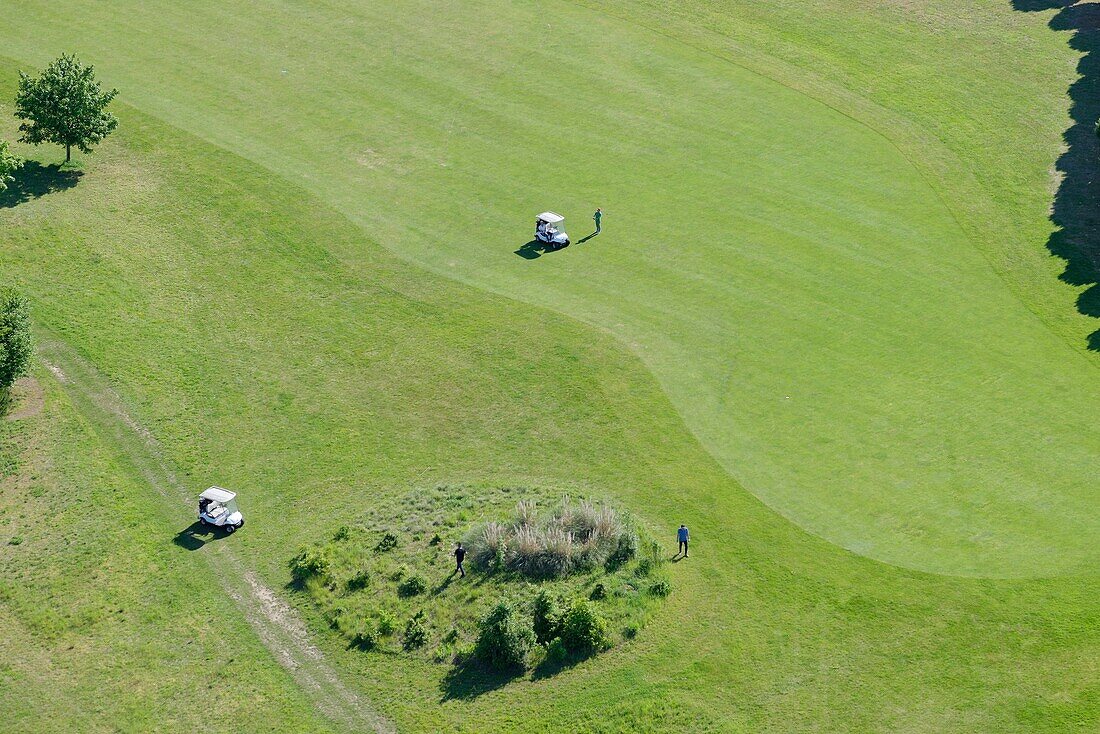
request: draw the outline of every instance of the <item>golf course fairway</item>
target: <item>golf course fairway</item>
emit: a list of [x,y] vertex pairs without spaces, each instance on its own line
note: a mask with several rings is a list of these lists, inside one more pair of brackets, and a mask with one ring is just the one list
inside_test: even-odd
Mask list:
[[[41,366],[50,413],[65,418],[24,450],[112,468],[133,503],[144,434],[195,493],[215,482],[238,489],[250,526],[232,538],[236,562],[281,594],[294,548],[329,536],[373,501],[433,483],[549,487],[616,498],[668,541],[679,522],[689,523],[699,549],[673,569],[675,593],[637,640],[553,677],[471,692],[448,685],[440,666],[347,650],[305,604],[294,602],[332,670],[399,731],[1088,731],[1100,724],[1097,478],[1100,474],[1100,357],[1084,348],[1072,302],[1047,255],[1049,172],[1064,121],[1054,115],[1035,124],[993,92],[966,97],[996,127],[1038,140],[1024,152],[976,153],[978,133],[944,111],[955,93],[950,75],[919,74],[932,103],[906,108],[838,46],[815,48],[811,5],[723,11],[721,3],[599,2],[90,2],[17,1],[0,26],[0,138],[16,138],[9,112],[17,70],[36,70],[63,51],[76,51],[118,95],[119,132],[80,162],[83,176],[0,210],[0,272],[29,295],[46,338],[43,365],[86,364],[65,384]],[[256,696],[287,700],[269,726],[340,732],[345,723],[320,706],[314,721],[299,688],[237,618]],[[1073,55],[1037,18],[985,1],[977,11],[1006,24],[974,31],[990,59],[1019,45]],[[34,624],[22,618],[36,586],[0,586],[0,609],[48,659],[66,639],[35,642]],[[574,244],[555,253],[529,248],[537,212],[559,211]],[[892,27],[844,0],[837,11],[857,28],[846,43],[882,44]],[[109,384],[132,409],[131,439],[107,413],[65,391],[104,392]],[[912,30],[943,8],[927,3],[887,59],[931,52],[938,40]],[[162,499],[156,522],[169,539],[181,528],[177,506]],[[19,154],[47,163],[56,151],[18,146]],[[202,602],[232,615],[216,587]],[[107,730],[125,713],[105,698]],[[17,699],[21,684],[0,686],[0,703]],[[595,207],[604,209],[603,232],[590,238]],[[90,692],[72,682],[73,712]],[[265,730],[255,717],[233,722],[241,730]],[[196,725],[182,709],[167,729]]]

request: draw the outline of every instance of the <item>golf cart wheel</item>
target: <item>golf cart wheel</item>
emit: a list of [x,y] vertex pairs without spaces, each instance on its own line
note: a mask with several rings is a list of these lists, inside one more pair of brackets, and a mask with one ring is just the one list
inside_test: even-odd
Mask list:
[[209,523],[204,518],[200,516],[198,520],[200,524],[201,525],[205,526]]
[[227,534],[232,534],[237,529],[237,525],[225,525],[225,530]]
[[244,519],[242,518],[236,527],[239,529],[239,528],[243,527],[244,523]]

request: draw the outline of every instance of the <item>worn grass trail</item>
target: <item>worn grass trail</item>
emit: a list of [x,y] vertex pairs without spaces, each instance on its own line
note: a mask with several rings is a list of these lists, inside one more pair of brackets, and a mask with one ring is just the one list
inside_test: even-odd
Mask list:
[[[393,724],[373,709],[361,695],[346,685],[311,639],[311,635],[295,610],[262,582],[227,543],[208,542],[202,545],[201,552],[209,567],[209,575],[234,601],[249,624],[275,659],[285,668],[316,703],[322,713],[349,731],[372,731],[385,734],[397,731]],[[148,487],[173,509],[182,526],[193,519],[194,490],[178,478],[156,437],[133,417],[120,396],[97,369],[57,338],[40,330],[39,353],[50,369],[83,412],[86,419],[111,438]]]

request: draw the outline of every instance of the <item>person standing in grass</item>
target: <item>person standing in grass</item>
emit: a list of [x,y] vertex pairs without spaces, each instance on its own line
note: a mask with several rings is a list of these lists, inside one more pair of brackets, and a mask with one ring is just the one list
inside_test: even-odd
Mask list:
[[456,572],[459,572],[464,579],[465,573],[463,563],[466,552],[461,543],[459,542],[453,554],[456,560]]
[[677,532],[678,540],[678,551],[677,555],[683,555],[684,558],[688,557],[688,548],[689,532],[687,527],[683,524],[681,524]]
[[595,234],[599,234],[601,231],[602,209],[598,207],[594,213],[593,217],[595,224]]

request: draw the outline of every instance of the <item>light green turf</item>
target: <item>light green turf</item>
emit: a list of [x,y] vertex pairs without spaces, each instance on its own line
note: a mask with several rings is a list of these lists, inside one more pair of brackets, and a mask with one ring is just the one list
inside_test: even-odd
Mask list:
[[[346,650],[335,635],[323,639],[327,657],[403,731],[745,731],[1090,732],[1099,724],[1100,609],[1096,575],[990,580],[934,576],[861,558],[804,532],[755,501],[749,490],[829,538],[876,557],[964,574],[1044,575],[1083,567],[1097,538],[1084,471],[1096,459],[1089,358],[1044,328],[1062,302],[1031,258],[983,264],[996,246],[968,241],[959,230],[1007,216],[1009,196],[951,214],[937,197],[953,154],[930,146],[924,179],[883,137],[824,106],[636,24],[569,4],[377,4],[349,12],[343,4],[73,3],[63,19],[52,5],[20,2],[0,31],[5,53],[29,68],[80,38],[80,51],[123,91],[120,132],[90,159],[80,185],[0,212],[0,270],[33,296],[36,316],[106,372],[196,490],[216,481],[241,489],[251,524],[230,542],[273,588],[289,580],[285,564],[297,545],[327,536],[377,501],[431,483],[521,484],[613,495],[661,533],[686,520],[699,544],[690,562],[672,567],[674,593],[635,642],[550,679],[520,682],[470,698],[447,698],[443,667]],[[531,262],[511,254],[527,240],[535,211],[562,208],[576,237],[596,204],[608,210],[601,238]],[[1018,164],[1031,189],[1043,172],[1007,153],[981,173],[1005,181]],[[488,295],[393,258],[384,247],[478,286],[517,294],[528,303]],[[987,44],[1046,40],[1044,25],[989,29]],[[1041,231],[1046,214],[1034,208],[994,232],[1026,250],[1020,220]],[[631,237],[632,210],[644,206],[658,238]],[[167,540],[191,520],[183,509],[160,528],[167,551],[187,555]],[[892,113],[857,104],[891,132],[912,131]],[[665,29],[697,43],[690,16]],[[11,99],[13,65],[0,71],[0,99]],[[1057,120],[1045,116],[1036,137],[1058,138]],[[875,450],[843,458],[845,442],[866,442]],[[797,60],[823,73],[844,74],[812,56]],[[20,682],[8,696],[42,696],[32,683]],[[883,42],[874,48],[888,61],[908,53]],[[293,714],[266,718],[273,728],[294,729]],[[558,40],[539,48],[546,21]],[[1028,127],[1005,111],[1002,126]],[[246,665],[271,664],[253,649]],[[584,328],[561,311],[607,328]],[[1036,318],[1008,293],[1023,293]],[[922,53],[937,45],[909,37]],[[789,9],[804,34],[812,25]]]
[[[290,581],[286,563],[300,545],[325,537],[409,489],[438,482],[526,485],[616,497],[670,541],[675,523],[688,522],[697,540],[691,560],[671,567],[674,590],[634,642],[549,679],[519,682],[471,697],[450,697],[446,666],[351,650],[298,598],[333,665],[403,731],[734,731],[1086,731],[1097,723],[1095,661],[1100,648],[1096,577],[989,581],[924,575],[860,558],[805,533],[758,503],[719,468],[690,434],[648,373],[611,338],[549,313],[478,293],[400,263],[319,200],[247,163],[120,106],[123,130],[91,160],[79,185],[2,211],[5,274],[33,297],[36,316],[103,370],[133,403],[133,415],[153,433],[194,492],[216,481],[238,489],[250,521],[243,532],[197,552],[216,553],[227,543],[275,589]],[[110,655],[123,628],[86,631],[95,649],[78,657],[82,685],[94,685],[105,660],[126,670],[132,661]],[[182,505],[140,538],[189,567],[189,552],[171,541],[194,517]],[[139,476],[124,501],[145,504],[156,494]],[[298,728],[290,713],[266,711],[264,720],[277,730]],[[260,668],[272,662],[261,650],[241,649],[241,665]],[[6,696],[41,696],[34,682],[22,681]],[[157,692],[134,691],[129,706],[154,704]],[[118,430],[96,418],[92,425],[112,441]],[[65,730],[51,721],[33,728],[43,731]]]
[[[933,189],[889,140],[869,128],[785,86],[619,18],[572,5],[415,3],[250,6],[209,2],[177,8],[149,2],[124,12],[116,5],[75,13],[96,32],[86,39],[85,53],[136,105],[253,159],[317,193],[389,249],[436,271],[580,318],[612,332],[644,359],[691,429],[728,472],[780,513],[839,545],[894,564],[965,575],[1044,575],[1091,567],[1100,547],[1093,481],[1100,467],[1092,416],[1100,412],[1095,365],[1054,334],[1006,287]],[[511,254],[530,238],[534,213],[548,207],[566,212],[574,239],[586,235],[595,205],[607,210],[605,235],[564,253],[528,261]],[[30,28],[48,28],[46,10],[19,12],[9,53],[39,62],[51,46]],[[159,39],[156,43],[116,44],[121,33]]]
[[235,731],[270,732],[269,721],[297,731],[333,732],[307,695],[267,652],[211,574],[211,567],[199,557],[180,553],[164,534],[174,520],[158,496],[117,459],[117,454],[75,411],[73,403],[43,366],[35,374],[45,391],[44,405],[15,421],[0,420],[0,660],[0,700],[6,732],[104,732],[199,731],[231,721]]

